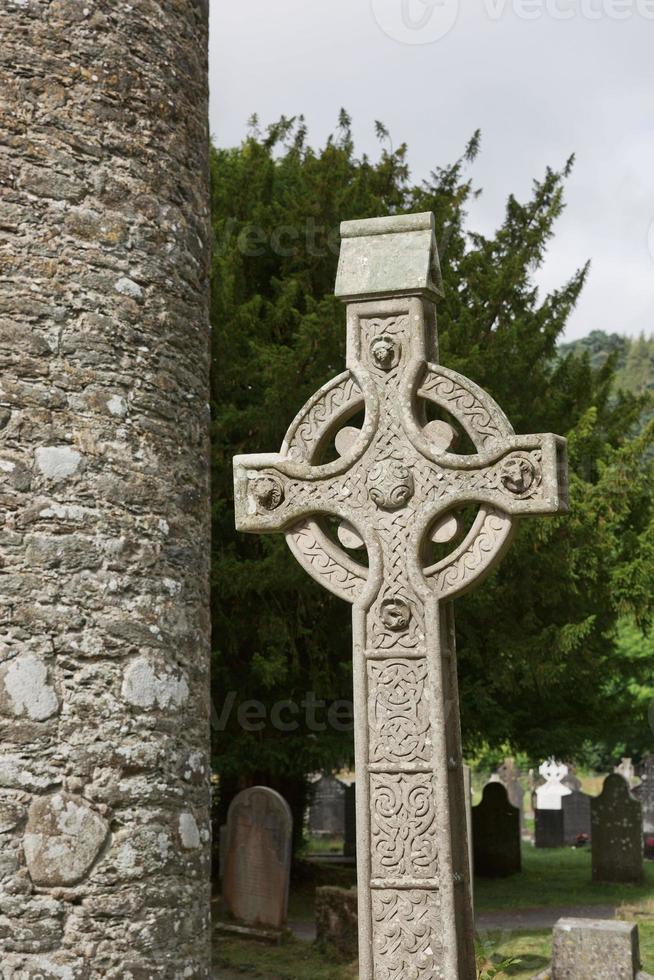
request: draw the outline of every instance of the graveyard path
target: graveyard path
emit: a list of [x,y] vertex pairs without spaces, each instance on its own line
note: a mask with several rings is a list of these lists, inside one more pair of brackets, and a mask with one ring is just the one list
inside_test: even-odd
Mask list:
[[[592,906],[542,907],[521,910],[515,909],[481,913],[476,918],[476,931],[495,930],[529,930],[551,929],[559,919],[565,917],[603,919],[614,919],[616,912],[616,906],[598,905]],[[314,922],[289,922],[289,928],[298,940],[310,943],[316,940],[316,930]]]
[[594,905],[596,906],[548,907],[504,910],[481,913],[476,917],[476,925],[477,931],[486,930],[524,930],[551,929],[560,918],[573,918],[614,919],[616,912],[616,906]]

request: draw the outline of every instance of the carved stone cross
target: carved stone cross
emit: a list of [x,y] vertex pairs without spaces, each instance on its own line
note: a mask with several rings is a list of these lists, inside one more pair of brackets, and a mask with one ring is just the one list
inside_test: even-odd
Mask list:
[[[284,532],[294,556],[319,583],[353,605],[353,637],[361,980],[472,980],[476,977],[467,842],[452,600],[485,576],[508,548],[517,517],[530,514],[554,514],[566,509],[565,440],[553,435],[517,436],[499,406],[473,382],[438,364],[435,306],[442,293],[432,213],[345,222],[336,291],[347,304],[347,370],[320,389],[300,411],[288,431],[280,453],[235,457],[235,492],[237,529],[249,532]],[[363,410],[366,418],[361,428],[347,424]],[[466,442],[458,454],[451,449],[459,435]],[[472,504],[477,508],[474,520],[462,523]],[[449,555],[434,554],[435,542],[441,553],[451,541]],[[356,556],[365,547],[368,564]]]

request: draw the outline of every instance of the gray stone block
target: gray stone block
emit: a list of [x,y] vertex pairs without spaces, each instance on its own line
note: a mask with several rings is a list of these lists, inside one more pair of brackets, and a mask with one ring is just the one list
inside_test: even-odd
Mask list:
[[634,980],[640,968],[638,928],[636,924],[615,921],[563,918],[554,926],[552,980]]

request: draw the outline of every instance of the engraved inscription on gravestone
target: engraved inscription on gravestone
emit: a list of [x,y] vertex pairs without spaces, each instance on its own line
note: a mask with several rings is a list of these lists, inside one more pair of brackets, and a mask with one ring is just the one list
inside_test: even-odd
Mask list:
[[[290,549],[308,573],[326,588],[353,604],[353,632],[360,953],[360,980],[395,978],[473,980],[476,976],[452,600],[477,584],[506,552],[519,517],[559,513],[567,508],[565,441],[551,434],[517,436],[499,406],[473,382],[438,363],[436,305],[442,293],[433,214],[417,214],[344,223],[336,294],[347,303],[347,370],[323,386],[300,411],[287,433],[280,453],[235,457],[235,497],[237,528],[253,533],[285,532]],[[459,433],[465,433],[475,451],[461,454],[453,450]],[[477,507],[472,524],[460,521],[461,507]],[[360,428],[348,423],[363,411],[366,419]],[[442,558],[432,542],[452,549]],[[339,457],[330,461],[326,454],[333,445]],[[440,417],[428,422],[427,405]],[[329,531],[333,520],[339,525],[337,538]],[[365,547],[367,563],[356,556]]]
[[237,795],[230,806],[228,816],[225,864],[223,879],[223,899],[228,912],[243,924],[281,928],[286,921],[290,872],[292,833],[292,816],[288,804],[278,793],[268,787],[254,787]]

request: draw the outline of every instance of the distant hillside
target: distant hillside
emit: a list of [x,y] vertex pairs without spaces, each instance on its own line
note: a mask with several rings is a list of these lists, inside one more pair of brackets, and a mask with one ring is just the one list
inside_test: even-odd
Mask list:
[[637,338],[631,338],[596,330],[580,340],[561,345],[560,350],[563,354],[571,352],[580,354],[589,353],[592,367],[599,368],[604,364],[610,355],[617,353],[618,372],[616,379],[616,387],[639,395],[650,391],[654,396],[654,336],[647,338],[643,335]]

